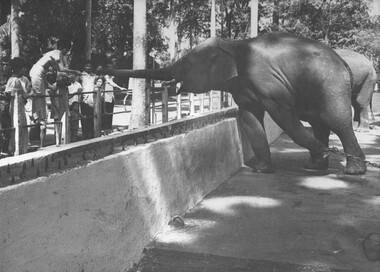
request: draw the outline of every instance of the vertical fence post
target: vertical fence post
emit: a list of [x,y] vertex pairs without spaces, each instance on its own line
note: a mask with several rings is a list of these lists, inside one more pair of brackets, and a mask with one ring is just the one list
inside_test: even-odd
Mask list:
[[192,93],[190,93],[189,96],[189,115],[192,116],[195,114],[195,106],[194,99],[195,95]]
[[151,99],[152,107],[151,116],[151,120],[152,124],[156,124],[157,120],[156,122],[156,110],[155,106],[156,108],[155,101],[155,84],[153,79],[152,81],[152,89],[151,93],[152,97]]
[[14,142],[14,156],[19,155],[27,153],[28,145],[28,131],[25,112],[25,107],[23,101],[23,90],[17,90],[14,96],[13,103],[13,110],[12,115],[14,131],[13,136],[11,141]]
[[230,94],[227,92],[223,92],[224,97],[223,100],[224,102],[222,107],[224,108],[229,107],[229,98]]
[[237,105],[234,99],[233,98],[232,94],[231,96],[231,106],[233,107],[237,107]]
[[145,123],[149,125],[150,125],[151,121],[152,121],[151,116],[150,108],[151,100],[151,89],[152,89],[150,84],[148,82],[146,86],[146,90],[145,111]]
[[[182,117],[182,96],[183,95],[179,94],[177,96],[176,108],[177,110],[177,120],[180,120]],[[176,90],[176,93],[178,93],[178,89],[180,88],[180,84],[179,83],[175,86]]]
[[202,115],[204,112],[204,95],[203,93],[199,95],[200,99],[199,97],[200,104],[199,102],[200,112]]
[[168,86],[165,84],[163,84],[162,99],[162,122],[168,122]]
[[71,139],[70,140],[71,135],[70,130],[70,121],[69,114],[70,116],[69,107],[69,96],[68,89],[66,86],[61,93],[60,91],[61,96],[60,99],[62,99],[62,103],[61,103],[63,114],[61,119],[62,129],[61,144],[66,144],[70,143]]
[[215,91],[217,99],[216,97],[215,101],[216,99],[216,106],[217,110],[220,110],[221,108],[221,103],[222,105],[221,100],[221,92],[219,91]]
[[101,89],[99,86],[95,86],[94,89],[95,93],[94,94],[94,137],[100,137],[101,135],[101,126],[102,108],[101,93]]
[[220,110],[221,108],[221,93],[222,92],[213,90],[211,91],[210,92],[210,111],[214,110],[212,109]]
[[214,101],[214,92],[212,89],[209,93],[209,110],[210,112],[213,111]]

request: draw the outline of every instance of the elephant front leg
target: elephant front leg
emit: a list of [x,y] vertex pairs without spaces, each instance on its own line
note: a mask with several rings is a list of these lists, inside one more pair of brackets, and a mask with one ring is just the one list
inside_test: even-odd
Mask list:
[[274,173],[274,168],[272,164],[271,155],[266,133],[264,127],[264,115],[265,111],[263,105],[258,100],[254,93],[246,86],[243,79],[239,77],[232,77],[223,87],[232,94],[234,100],[239,107],[239,118],[240,128],[244,131],[248,138],[249,143],[255,156],[248,161],[248,166],[252,167],[254,172],[267,173]]
[[[263,121],[264,111],[256,107],[254,111],[254,114],[244,109],[239,109],[239,117],[242,127],[248,136],[253,151],[257,158],[257,162],[252,166],[253,172],[270,173],[274,173],[274,168],[272,164],[270,150],[265,131],[263,125]],[[254,157],[249,161],[253,162]]]

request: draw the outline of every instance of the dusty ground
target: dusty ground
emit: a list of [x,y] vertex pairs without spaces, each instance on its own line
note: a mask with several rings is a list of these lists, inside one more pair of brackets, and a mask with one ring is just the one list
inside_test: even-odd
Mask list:
[[[274,162],[277,170],[275,174],[266,174],[252,173],[248,167],[243,167],[234,175],[211,193],[193,209],[173,220],[165,231],[156,237],[144,252],[142,260],[130,271],[261,271],[266,272],[347,271],[380,272],[380,168],[369,166],[366,174],[361,176],[348,176],[343,174],[345,159],[341,156],[332,154],[330,158],[330,168],[326,171],[309,171],[302,168],[308,157],[308,152],[295,144],[284,134],[271,147]],[[372,122],[373,129],[367,133],[356,133],[368,161],[380,165],[380,109],[376,114],[376,120]],[[343,150],[336,136],[331,135],[331,145]]]

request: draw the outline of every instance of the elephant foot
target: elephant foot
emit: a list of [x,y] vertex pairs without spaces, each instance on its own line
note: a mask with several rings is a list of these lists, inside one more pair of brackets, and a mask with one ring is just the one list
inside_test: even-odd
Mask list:
[[328,160],[323,160],[325,161],[318,162],[314,162],[310,161],[306,163],[304,167],[305,169],[316,170],[327,170],[328,168]]
[[363,248],[365,255],[369,261],[380,261],[380,234],[376,233],[371,233],[373,234],[369,234],[364,240],[362,246],[363,244]]
[[305,169],[316,170],[326,170],[328,169],[329,161],[329,157],[325,153],[321,153],[317,155],[313,155],[310,157],[310,161],[306,163],[304,167]]
[[355,130],[355,131],[360,132],[368,132],[370,131],[370,127],[369,125],[367,126],[358,126]]
[[248,165],[247,166],[252,168],[252,172],[261,173],[274,173],[275,171],[274,167],[273,167],[272,163],[258,162],[257,162],[256,158],[252,158],[244,164]]
[[365,173],[367,169],[367,168],[363,158],[363,160],[348,158],[347,161],[346,169],[345,169],[344,173],[350,175],[360,175]]
[[274,173],[275,171],[273,166],[271,165],[267,166],[269,165],[262,166],[256,165],[252,168],[252,172],[261,173]]

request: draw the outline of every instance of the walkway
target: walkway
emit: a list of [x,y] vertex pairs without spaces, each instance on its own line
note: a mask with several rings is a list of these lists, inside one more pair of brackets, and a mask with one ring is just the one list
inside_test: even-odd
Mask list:
[[[249,271],[272,272],[336,271],[345,272],[359,271],[368,272],[380,272],[380,168],[369,167],[365,176],[351,176],[343,175],[344,158],[332,154],[330,160],[330,169],[326,171],[309,171],[301,168],[308,158],[308,152],[294,144],[285,134],[271,146],[274,161],[277,171],[273,174],[264,174],[252,173],[249,168],[243,167],[182,217],[174,218],[167,230],[162,233],[148,246],[140,263],[129,271]],[[356,133],[369,162],[380,164],[380,116],[377,115],[376,127],[368,133]],[[336,136],[331,135],[331,144],[343,150]]]

